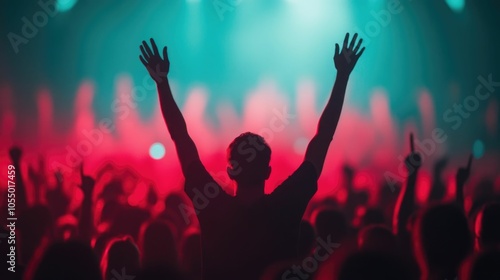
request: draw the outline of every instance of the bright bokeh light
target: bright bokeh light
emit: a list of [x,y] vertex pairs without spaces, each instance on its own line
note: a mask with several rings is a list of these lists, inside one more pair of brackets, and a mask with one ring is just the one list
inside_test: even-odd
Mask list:
[[58,12],[64,12],[68,11],[72,8],[74,7],[74,6],[77,2],[77,0],[57,0],[56,4],[56,8]]
[[476,159],[477,159],[481,158],[484,154],[485,148],[483,141],[482,141],[478,139],[474,142],[473,147],[473,154]]
[[[288,0],[288,6],[286,12],[281,15],[283,19],[288,21],[288,25],[284,26],[283,33],[293,37],[298,32],[303,32],[310,35],[321,37],[325,29],[331,28],[330,25],[345,27],[351,20],[351,12],[349,11],[347,3],[343,1],[330,1],[314,0],[310,1],[298,0]],[[300,42],[304,44],[308,42]]]
[[446,0],[446,2],[451,9],[456,12],[460,12],[464,9],[465,5],[465,0]]
[[158,160],[163,158],[165,154],[165,148],[163,145],[163,144],[157,142],[152,145],[151,146],[149,152],[150,156],[154,159]]
[[301,137],[296,140],[295,139],[294,145],[294,149],[295,153],[299,154],[303,154],[306,150],[307,146],[309,142],[309,141],[307,138]]

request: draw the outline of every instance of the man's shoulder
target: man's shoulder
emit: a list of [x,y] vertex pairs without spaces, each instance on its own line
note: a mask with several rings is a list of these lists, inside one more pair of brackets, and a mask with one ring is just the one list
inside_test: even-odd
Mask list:
[[273,191],[271,195],[275,198],[278,197],[283,197],[287,199],[295,199],[299,200],[308,199],[314,195],[317,190],[317,173],[315,168],[313,164],[308,161],[304,161],[296,170]]
[[317,181],[317,174],[316,170],[314,166],[311,162],[307,161],[303,161],[299,167],[281,184],[292,183],[312,183]]

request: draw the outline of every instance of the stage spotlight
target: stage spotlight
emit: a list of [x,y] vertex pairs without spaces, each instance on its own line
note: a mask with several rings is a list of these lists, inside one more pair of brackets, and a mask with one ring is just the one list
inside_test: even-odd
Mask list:
[[473,154],[474,158],[478,159],[482,157],[484,154],[485,149],[483,141],[482,141],[478,139],[474,142],[473,147]]
[[458,13],[462,11],[464,9],[465,5],[465,0],[445,0],[448,5],[453,11]]
[[160,143],[157,142],[157,143],[152,144],[149,150],[149,153],[152,158],[158,160],[163,158],[165,154],[165,150],[164,146]]
[[58,12],[65,12],[70,10],[76,4],[77,0],[57,0],[56,4],[56,8]]

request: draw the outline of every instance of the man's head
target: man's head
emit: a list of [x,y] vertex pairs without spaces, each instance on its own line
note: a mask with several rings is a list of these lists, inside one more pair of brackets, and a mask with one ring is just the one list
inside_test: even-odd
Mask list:
[[249,132],[245,132],[234,139],[230,144],[227,150],[228,165],[227,170],[229,177],[237,182],[239,186],[247,186],[256,185],[261,183],[268,179],[272,168],[269,165],[271,153],[271,149],[264,139],[264,138],[259,135]]
[[413,233],[415,239],[413,244],[418,262],[423,270],[430,272],[442,271],[448,273],[456,272],[462,262],[472,250],[472,237],[463,211],[455,205],[449,204],[439,204],[430,207],[421,213],[417,219],[416,225],[416,229]]

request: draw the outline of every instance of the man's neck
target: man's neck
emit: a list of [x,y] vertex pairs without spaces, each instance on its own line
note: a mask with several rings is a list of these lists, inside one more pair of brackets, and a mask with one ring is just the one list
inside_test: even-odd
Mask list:
[[251,204],[255,202],[264,196],[264,182],[261,182],[263,183],[248,185],[237,184],[236,197],[239,199],[245,204]]

